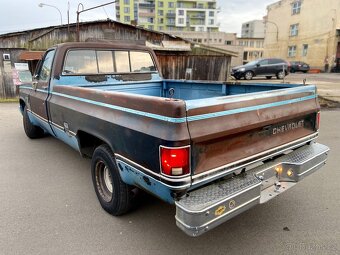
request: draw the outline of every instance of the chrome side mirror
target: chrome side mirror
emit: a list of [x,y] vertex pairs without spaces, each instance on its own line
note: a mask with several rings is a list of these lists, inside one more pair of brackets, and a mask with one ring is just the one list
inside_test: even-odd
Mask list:
[[35,90],[37,90],[37,88],[39,76],[38,74],[35,74],[32,80],[32,88]]

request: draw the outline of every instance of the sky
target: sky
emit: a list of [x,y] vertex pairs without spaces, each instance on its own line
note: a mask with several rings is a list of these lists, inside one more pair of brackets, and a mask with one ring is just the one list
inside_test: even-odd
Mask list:
[[[56,25],[60,25],[61,21],[60,15],[57,9],[47,6],[39,7],[39,3],[42,3],[56,6],[61,12],[63,24],[67,24],[67,11],[69,2],[70,23],[76,22],[76,15],[77,7],[80,2],[73,0],[0,0],[0,34],[19,31],[48,26]],[[240,34],[242,23],[256,19],[262,19],[266,14],[266,6],[278,0],[217,0],[217,6],[221,10],[218,15],[218,20],[221,25],[219,31],[236,33]],[[112,4],[105,7],[85,12],[80,15],[80,21],[87,21],[105,19],[109,18],[115,20],[115,6]],[[82,0],[81,2],[85,9],[110,2],[112,0]]]

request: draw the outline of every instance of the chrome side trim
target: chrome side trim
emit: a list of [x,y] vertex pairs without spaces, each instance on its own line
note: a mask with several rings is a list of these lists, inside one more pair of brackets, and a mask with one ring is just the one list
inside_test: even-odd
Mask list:
[[[56,128],[64,132],[65,132],[65,131],[64,127],[61,126],[51,121],[48,122]],[[68,133],[73,136],[75,136],[78,134],[74,133],[76,132],[70,131]]]
[[[52,125],[56,128],[57,128],[62,131],[65,132],[64,127],[61,126],[57,124],[42,117],[31,110],[29,109],[26,110],[36,117],[45,122],[48,124]],[[72,131],[69,131],[69,132],[72,136],[76,136],[76,133]]]
[[[193,181],[193,185],[197,185],[203,182],[207,182],[213,179],[217,179],[227,174],[237,170],[248,166],[256,162],[262,161],[275,156],[279,155],[288,150],[296,148],[316,139],[318,136],[318,132],[312,134],[294,141],[268,150],[234,162],[218,167],[196,175],[192,176]],[[255,160],[257,161],[253,161],[243,164],[242,163],[246,161],[249,161],[256,158],[259,158]],[[262,156],[266,154],[270,154],[271,155]],[[237,165],[236,168],[232,166]]]
[[37,114],[31,110],[29,109],[26,110],[36,117],[43,121],[47,123],[48,123],[50,122],[46,119]]
[[[129,165],[133,167],[137,170],[143,173],[147,173],[152,176],[150,177],[158,178],[159,180],[163,180],[169,182],[167,183],[171,183],[179,185],[179,186],[170,185],[166,183],[162,183],[168,187],[176,189],[189,188],[191,184],[191,177],[189,176],[182,178],[175,178],[177,179],[168,178],[165,176],[154,172],[149,169],[144,167],[129,159],[117,153],[114,153],[115,157],[120,160]],[[181,183],[185,183],[185,185],[180,185]]]

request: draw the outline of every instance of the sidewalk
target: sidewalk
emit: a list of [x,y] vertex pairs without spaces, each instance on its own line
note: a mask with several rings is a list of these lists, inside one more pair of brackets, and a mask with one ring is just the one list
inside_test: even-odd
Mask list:
[[[318,89],[318,95],[322,98],[327,100],[320,100],[324,102],[329,100],[334,102],[334,105],[340,106],[340,73],[324,73],[314,74],[294,73],[288,75],[285,79],[285,83],[298,84],[303,84],[303,80],[306,79],[306,84],[316,85]],[[263,79],[262,77],[260,78],[255,77],[252,81],[248,81],[250,82],[254,82],[254,81],[258,82],[271,83],[282,83],[282,80],[280,80],[273,78],[270,80]],[[243,80],[240,82],[249,82]],[[328,102],[331,104],[333,102]]]

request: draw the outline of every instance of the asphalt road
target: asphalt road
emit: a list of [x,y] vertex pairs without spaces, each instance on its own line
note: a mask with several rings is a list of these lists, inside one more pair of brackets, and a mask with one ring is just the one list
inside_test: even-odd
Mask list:
[[331,152],[328,163],[325,167],[303,181],[298,185],[264,205],[259,205],[229,221],[215,229],[197,238],[188,237],[175,226],[175,208],[147,195],[142,197],[141,206],[135,211],[122,217],[113,217],[101,209],[92,186],[90,174],[90,160],[81,158],[79,154],[61,142],[51,137],[30,141],[24,134],[21,117],[16,104],[0,104],[0,254],[127,254],[340,254],[340,193],[339,189],[340,179],[340,134],[339,130],[340,111],[322,111],[321,132],[319,141],[331,147]]

